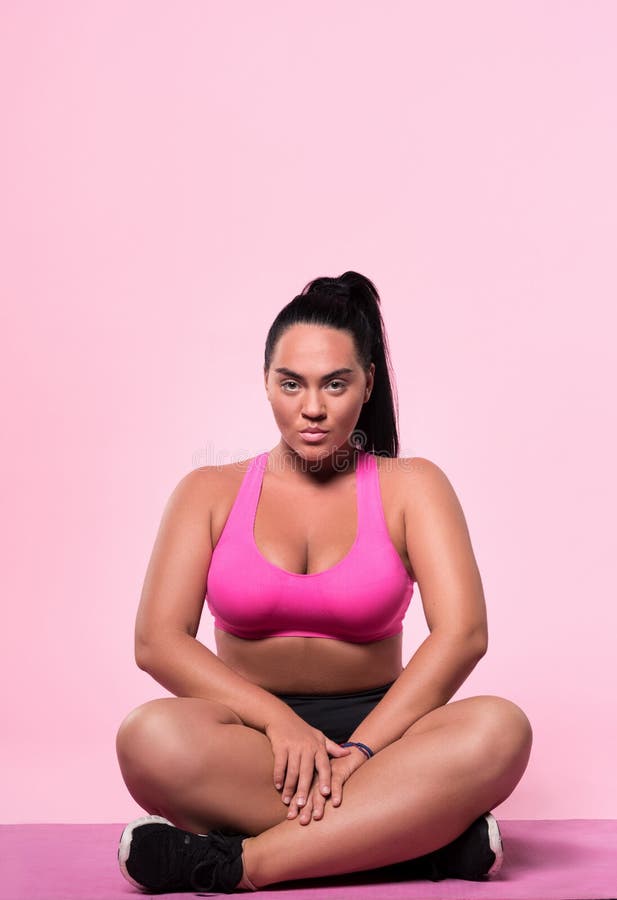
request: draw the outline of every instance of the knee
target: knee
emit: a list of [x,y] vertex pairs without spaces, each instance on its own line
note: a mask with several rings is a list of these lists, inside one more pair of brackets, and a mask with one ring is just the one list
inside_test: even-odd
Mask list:
[[533,738],[532,726],[525,712],[516,704],[508,699],[496,696],[477,697],[476,740],[479,751],[483,753],[485,761],[488,760],[495,765],[508,767],[523,760],[525,765],[530,755]]
[[157,738],[164,729],[165,710],[163,706],[164,699],[160,698],[146,702],[132,710],[128,714],[121,722],[116,735],[116,750],[123,755],[128,755],[135,750],[137,746],[150,741],[155,742]]
[[[180,734],[175,726],[172,707],[174,698],[158,698],[146,702],[132,710],[121,722],[116,737],[116,750],[119,762],[123,771],[137,768],[141,773],[164,770],[173,762],[170,770],[175,770],[182,759]],[[185,747],[184,759],[190,759]]]

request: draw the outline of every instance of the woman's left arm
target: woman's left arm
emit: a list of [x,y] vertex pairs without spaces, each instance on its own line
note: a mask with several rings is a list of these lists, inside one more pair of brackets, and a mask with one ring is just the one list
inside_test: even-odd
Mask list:
[[[421,594],[423,607],[430,634],[419,647],[387,693],[357,727],[348,740],[365,743],[376,753],[400,738],[413,723],[432,710],[447,703],[486,652],[488,641],[486,609],[482,584],[463,511],[453,488],[445,474],[439,467],[424,457],[399,460],[401,485],[404,497],[406,548]],[[367,760],[365,754],[357,747],[347,757],[331,760],[331,800],[334,806],[341,805],[344,781]],[[326,797],[320,796],[318,781],[314,781],[305,805],[298,807],[297,797],[292,798],[288,818],[299,816],[300,823],[306,826],[313,818],[322,819]]]
[[376,753],[400,737],[417,720],[432,710],[447,703],[462,684],[485,653],[488,645],[487,615],[482,583],[463,511],[451,483],[439,466],[422,457],[401,460],[399,473],[404,497],[406,548],[421,595],[423,608],[430,634],[419,647],[388,692],[359,725],[348,740],[364,742]]

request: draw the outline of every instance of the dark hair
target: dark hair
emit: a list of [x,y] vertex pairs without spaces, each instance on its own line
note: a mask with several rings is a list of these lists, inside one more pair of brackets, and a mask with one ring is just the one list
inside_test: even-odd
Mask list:
[[367,451],[386,457],[397,457],[399,452],[398,405],[387,340],[380,308],[380,299],[375,285],[366,277],[354,271],[348,271],[337,278],[319,277],[311,281],[279,312],[271,326],[266,339],[264,369],[268,371],[276,343],[288,328],[299,323],[317,324],[351,332],[359,361],[366,372],[372,361],[375,365],[374,384],[369,400],[363,405],[351,442],[359,444]]

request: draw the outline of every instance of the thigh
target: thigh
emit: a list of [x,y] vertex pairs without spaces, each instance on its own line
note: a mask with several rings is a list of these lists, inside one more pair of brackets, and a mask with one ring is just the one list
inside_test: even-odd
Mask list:
[[493,747],[499,744],[531,746],[532,730],[528,718],[521,708],[508,699],[491,695],[481,695],[450,702],[431,711],[417,720],[404,732],[403,736],[422,734],[438,728],[456,726],[473,739],[490,742]]
[[180,698],[170,697],[150,701],[132,711],[120,726],[117,742],[120,767],[125,783],[136,802],[149,812],[164,816],[179,827],[200,833],[221,827],[256,834],[284,820],[288,811],[273,783],[273,756],[270,742],[266,735],[254,728],[244,725],[240,717],[225,705],[199,698]]
[[119,755],[138,754],[145,749],[172,740],[176,734],[186,743],[212,725],[225,724],[242,724],[241,718],[230,708],[218,702],[200,698],[176,697],[166,697],[150,700],[132,710],[121,723],[117,733],[116,746]]
[[272,782],[272,750],[268,738],[257,730],[244,725],[240,717],[226,705],[200,698],[170,697],[150,701],[133,710],[120,725],[116,740],[117,756],[124,779],[150,793],[167,786],[175,791],[198,780],[211,785],[213,781],[227,782],[229,778],[260,783]]

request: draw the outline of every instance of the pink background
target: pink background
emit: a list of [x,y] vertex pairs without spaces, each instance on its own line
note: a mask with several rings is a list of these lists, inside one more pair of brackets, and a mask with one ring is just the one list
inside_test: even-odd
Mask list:
[[[535,745],[524,780],[496,813],[506,818],[617,818],[615,674],[615,314],[617,7],[612,2],[270,2],[3,2],[0,13],[2,326],[1,374],[4,391],[1,677],[3,713],[2,822],[121,822],[141,813],[122,781],[115,754],[115,730],[132,707],[168,692],[133,663],[133,626],[145,570],[165,502],[178,480],[193,467],[252,456],[277,444],[278,435],[260,378],[266,332],[278,310],[311,278],[355,268],[373,279],[381,293],[400,395],[401,455],[429,457],[446,471],[465,510],[488,601],[490,650],[456,696],[495,693],[521,704],[534,725]],[[405,663],[427,633],[417,592],[405,624]],[[198,637],[213,649],[212,623],[206,609]]]

